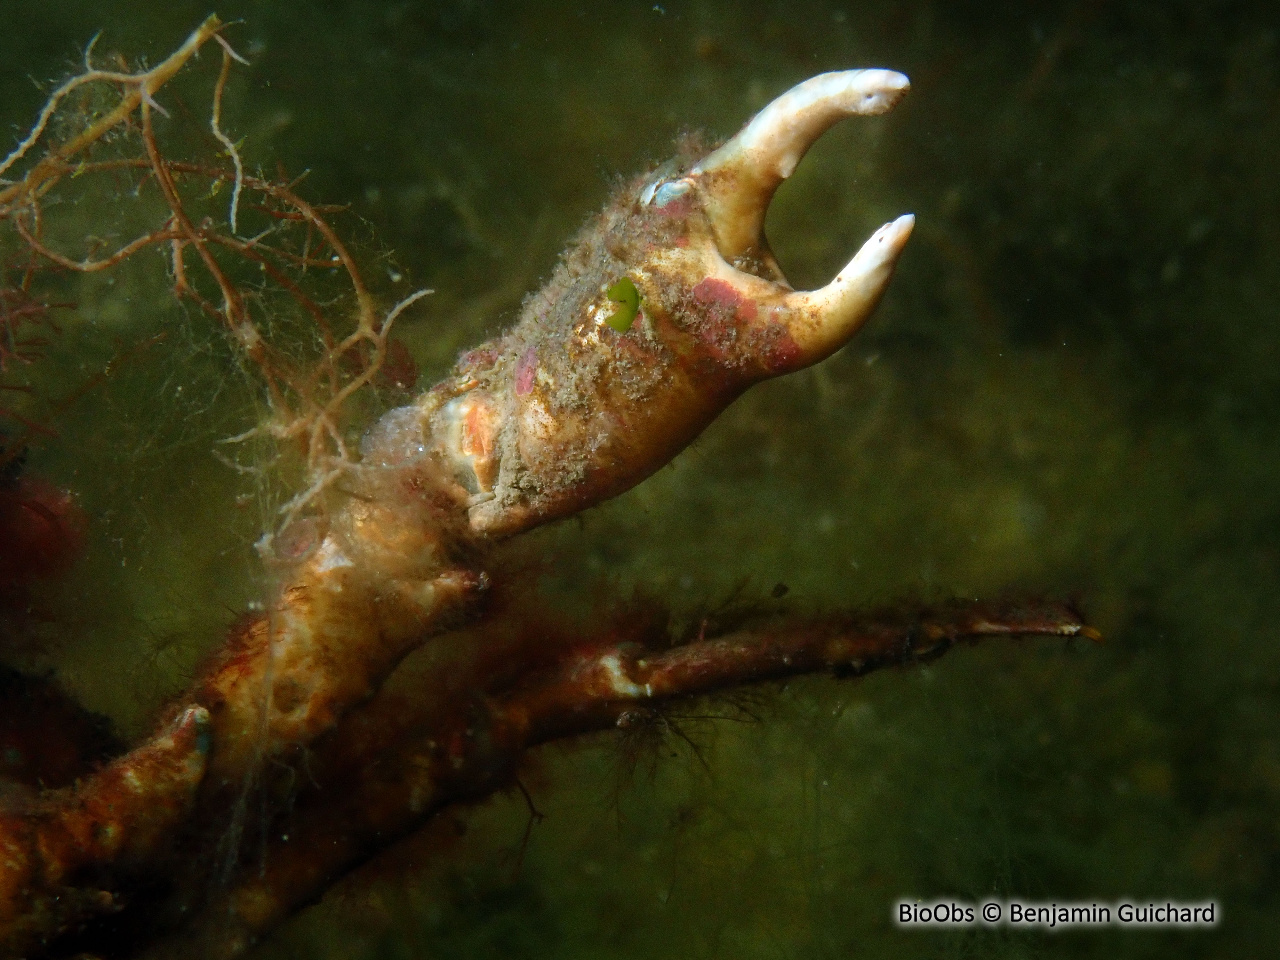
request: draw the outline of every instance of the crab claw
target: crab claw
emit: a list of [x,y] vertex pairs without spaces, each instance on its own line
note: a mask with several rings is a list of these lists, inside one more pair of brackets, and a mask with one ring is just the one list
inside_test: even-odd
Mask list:
[[790,293],[785,299],[790,312],[789,328],[807,364],[824,359],[847,342],[871,314],[887,287],[897,260],[914,227],[914,215],[906,214],[879,228],[835,278],[819,290]]
[[[736,135],[693,167],[687,180],[697,185],[719,254],[731,267],[754,265],[754,271],[784,285],[786,281],[764,238],[763,227],[770,202],[781,182],[792,174],[808,149],[836,122],[850,116],[883,114],[893,108],[910,88],[906,75],[882,68],[824,73],[801,83],[771,102]],[[824,358],[846,342],[872,312],[890,279],[895,263],[913,228],[914,216],[906,215],[880,228],[830,284],[816,291],[792,294],[784,302],[790,318],[777,311],[774,317],[787,323],[800,349],[804,366]],[[759,297],[762,291],[743,280],[737,269],[724,279],[737,282],[743,295]]]
[[525,301],[520,322],[508,334],[464,356],[453,377],[420,400],[415,409],[427,443],[467,495],[469,530],[487,537],[508,536],[619,494],[663,466],[751,384],[817,363],[841,347],[870,315],[885,289],[915,221],[909,214],[881,227],[830,283],[815,291],[795,291],[786,280],[762,233],[772,195],[822,133],[845,116],[885,113],[907,92],[908,78],[886,69],[827,73],[803,82],[768,105],[737,136],[679,174],[666,167],[626,187],[580,237],[542,290]]
[[793,173],[805,153],[833,124],[849,116],[882,114],[893,108],[909,89],[909,79],[899,72],[881,69],[866,69],[825,73],[806,80],[770,103],[738,134],[693,167],[692,174],[702,181],[706,207],[722,254],[728,262],[753,253],[761,243],[766,212],[778,185]]

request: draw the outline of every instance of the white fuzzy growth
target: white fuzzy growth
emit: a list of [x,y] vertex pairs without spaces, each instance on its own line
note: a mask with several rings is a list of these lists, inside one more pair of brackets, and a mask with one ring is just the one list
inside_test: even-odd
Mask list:
[[332,537],[326,537],[324,541],[319,548],[313,562],[318,572],[322,573],[340,568],[353,566],[351,559],[346,556]]

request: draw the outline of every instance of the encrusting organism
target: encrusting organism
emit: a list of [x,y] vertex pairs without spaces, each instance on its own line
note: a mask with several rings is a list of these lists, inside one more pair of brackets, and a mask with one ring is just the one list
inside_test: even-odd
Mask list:
[[[809,671],[848,675],[938,656],[957,641],[1009,635],[1092,635],[1072,609],[1051,604],[964,606],[879,616],[764,620],[674,643],[656,623],[628,629],[606,616],[592,630],[560,632],[535,616],[486,618],[486,596],[503,589],[491,560],[496,545],[542,524],[579,513],[634,486],[668,462],[750,385],[820,362],[847,342],[875,309],[913,227],[909,214],[881,227],[829,284],[815,291],[793,291],[762,235],[773,193],[824,131],[844,117],[888,112],[908,90],[907,78],[889,70],[852,70],[814,76],[773,101],[736,136],[705,156],[686,156],[626,183],[581,233],[509,332],[464,354],[445,379],[412,402],[382,414],[353,450],[345,438],[349,401],[374,379],[387,356],[390,325],[423,294],[381,311],[323,209],[305,202],[291,186],[249,175],[220,122],[222,93],[237,55],[211,17],[169,59],[145,71],[86,69],[54,93],[32,132],[0,166],[0,227],[15,233],[38,267],[88,273],[109,268],[148,248],[167,250],[175,294],[219,322],[262,381],[272,415],[261,431],[301,454],[307,478],[261,546],[281,572],[263,611],[244,619],[144,742],[69,786],[0,796],[0,943],[8,953],[114,952],[233,957],[348,870],[448,805],[509,786],[523,752],[540,743],[627,723],[639,710]],[[128,173],[163,203],[160,223],[110,252],[69,253],[48,239],[46,199],[71,178],[99,172]],[[289,821],[251,869],[230,858],[227,876],[210,892],[217,838],[201,825],[223,823],[247,788],[306,751],[310,785],[282,815]],[[167,160],[154,131],[163,86],[210,40],[223,47],[210,128],[223,153],[216,162]],[[406,656],[436,635],[464,626],[471,645],[450,690],[407,700],[382,692],[383,682]],[[311,364],[294,361],[272,341],[235,271],[246,262],[257,266],[316,328],[321,346]],[[338,319],[307,293],[302,273],[320,264],[345,276],[354,310]],[[92,84],[116,91],[114,106],[88,115],[78,132],[55,139],[52,120]],[[135,932],[127,947],[94,941],[95,922],[106,916]],[[116,135],[108,156],[97,155],[108,132]]]

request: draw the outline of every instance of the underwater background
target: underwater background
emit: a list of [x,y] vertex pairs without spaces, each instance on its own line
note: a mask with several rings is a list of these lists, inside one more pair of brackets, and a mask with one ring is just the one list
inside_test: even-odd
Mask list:
[[[231,42],[253,62],[233,80],[224,123],[252,166],[302,173],[307,198],[352,206],[355,239],[393,292],[433,287],[427,307],[397,328],[428,387],[464,349],[499,331],[618,179],[663,159],[684,129],[727,137],[778,92],[821,70],[883,65],[909,74],[913,91],[890,116],[846,122],[822,138],[772,206],[768,235],[796,286],[825,283],[878,224],[912,211],[918,225],[881,310],[852,344],[817,368],[753,389],[670,467],[617,501],[524,539],[549,592],[567,604],[656,594],[686,617],[785,585],[796,610],[1013,595],[1078,597],[1106,643],[992,643],[854,683],[814,677],[753,695],[754,723],[696,720],[647,752],[606,736],[541,750],[522,776],[544,818],[523,840],[530,811],[519,792],[448,814],[304,911],[252,954],[255,958],[562,957],[1258,957],[1280,938],[1280,615],[1280,38],[1269,2],[831,2],[461,3],[223,3]],[[109,363],[121,346],[166,334],[56,417],[23,468],[73,491],[89,519],[87,551],[68,579],[40,597],[49,614],[0,650],[7,664],[51,675],[126,737],[137,735],[266,584],[253,545],[267,521],[254,484],[215,455],[255,408],[220,333],[174,306],[160,259],[83,285],[52,349],[65,370]],[[0,118],[6,150],[44,102],[36,82],[65,77],[100,30],[99,50],[160,60],[211,10],[190,0],[0,1]],[[1217,927],[1177,932],[900,929],[893,921],[898,899],[1216,900]]]

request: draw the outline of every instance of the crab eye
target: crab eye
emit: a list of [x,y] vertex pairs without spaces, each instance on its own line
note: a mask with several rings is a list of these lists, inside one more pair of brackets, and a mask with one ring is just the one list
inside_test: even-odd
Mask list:
[[658,207],[662,207],[677,199],[689,191],[692,185],[688,179],[666,180],[659,179],[647,185],[640,195],[640,203],[647,206],[652,204]]
[[688,180],[682,179],[662,183],[653,194],[653,204],[658,207],[663,207],[682,196],[690,190],[692,185]]

